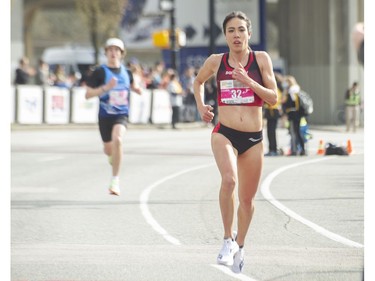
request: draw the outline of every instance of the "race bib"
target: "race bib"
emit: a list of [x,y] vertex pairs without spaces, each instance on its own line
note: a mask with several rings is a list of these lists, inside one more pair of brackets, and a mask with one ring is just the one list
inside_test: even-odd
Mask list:
[[254,92],[248,87],[244,85],[240,82],[235,80],[224,80],[220,81],[220,87],[221,89],[220,94],[222,103],[229,104],[244,104],[253,103],[255,99],[254,96]]
[[119,90],[121,91],[115,90],[113,90],[109,92],[109,103],[111,106],[115,106],[128,105],[128,91],[124,90]]

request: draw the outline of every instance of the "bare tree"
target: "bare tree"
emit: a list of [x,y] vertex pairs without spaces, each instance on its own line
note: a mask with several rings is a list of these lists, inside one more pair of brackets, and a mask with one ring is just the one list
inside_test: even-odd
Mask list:
[[99,60],[99,51],[100,47],[104,41],[108,37],[118,37],[120,24],[121,19],[125,11],[128,1],[129,0],[75,0],[78,13],[82,16],[83,20],[87,24],[90,35],[90,40],[94,48],[95,52],[95,63],[97,64]]

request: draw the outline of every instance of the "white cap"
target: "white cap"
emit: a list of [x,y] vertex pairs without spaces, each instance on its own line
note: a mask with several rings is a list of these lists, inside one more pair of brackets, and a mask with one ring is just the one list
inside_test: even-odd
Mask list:
[[124,52],[124,45],[123,41],[117,38],[110,38],[106,41],[105,48],[106,48],[110,46],[115,46],[119,48],[120,48],[121,51]]

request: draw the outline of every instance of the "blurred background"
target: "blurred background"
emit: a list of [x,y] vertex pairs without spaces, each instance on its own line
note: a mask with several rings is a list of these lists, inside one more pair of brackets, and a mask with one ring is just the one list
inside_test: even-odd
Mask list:
[[189,67],[199,68],[202,63],[211,53],[227,51],[222,31],[222,22],[226,14],[233,10],[242,10],[250,17],[253,27],[250,45],[255,50],[266,50],[271,56],[275,70],[283,74],[295,76],[302,88],[311,95],[314,101],[314,112],[308,121],[312,124],[338,124],[338,115],[343,109],[346,90],[357,80],[360,87],[362,98],[361,123],[363,127],[364,106],[364,0],[169,0],[11,0],[11,77],[12,81],[21,57],[26,56],[29,60],[31,65],[37,67],[39,59],[44,59],[51,68],[63,63],[68,71],[80,79],[94,65],[104,61],[103,44],[108,37],[119,37],[124,41],[127,49],[126,63],[137,62],[145,69],[153,67],[157,62],[163,62],[168,67],[174,68],[182,74]]

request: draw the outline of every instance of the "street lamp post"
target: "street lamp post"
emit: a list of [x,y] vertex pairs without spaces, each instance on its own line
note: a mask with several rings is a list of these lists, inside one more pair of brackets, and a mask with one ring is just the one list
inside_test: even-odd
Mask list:
[[178,69],[177,68],[176,62],[177,54],[176,42],[175,19],[175,15],[174,0],[172,0],[173,4],[173,8],[170,13],[170,31],[171,49],[171,65],[174,70]]
[[210,38],[209,51],[209,55],[213,54],[215,51],[215,46],[216,48],[215,41],[216,37],[215,34],[214,29],[215,31],[215,0],[209,0],[209,19],[210,25],[209,23],[210,29]]
[[159,0],[159,9],[165,12],[168,12],[170,17],[170,30],[169,34],[170,40],[171,63],[171,65],[172,69],[176,70],[177,68],[177,62],[176,64],[177,58],[177,52],[176,35],[175,28],[176,30],[175,17],[175,1],[173,0]]

